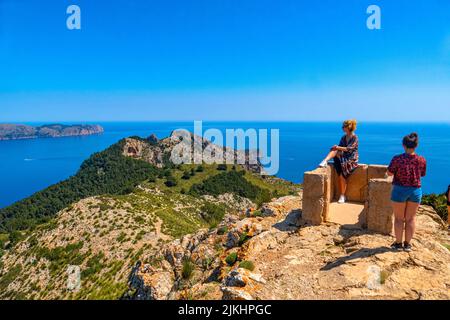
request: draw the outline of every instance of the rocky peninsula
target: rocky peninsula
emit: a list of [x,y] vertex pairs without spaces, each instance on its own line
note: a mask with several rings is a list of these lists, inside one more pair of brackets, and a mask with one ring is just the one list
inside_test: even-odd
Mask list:
[[38,126],[34,126],[19,124],[0,124],[0,140],[13,140],[24,139],[47,138],[65,137],[74,136],[83,136],[103,133],[104,129],[99,125],[90,125],[82,124],[74,125],[52,124]]

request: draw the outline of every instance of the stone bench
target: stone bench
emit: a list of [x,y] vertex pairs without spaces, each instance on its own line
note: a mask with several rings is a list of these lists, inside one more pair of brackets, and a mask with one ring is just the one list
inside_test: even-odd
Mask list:
[[[366,220],[364,224],[369,230],[386,234],[392,233],[393,223],[393,213],[390,201],[390,196],[392,185],[392,178],[385,178],[387,170],[387,166],[379,165],[369,165],[361,164],[348,180],[348,184],[346,196],[349,202],[360,203],[364,205],[364,216]],[[305,172],[303,186],[303,220],[309,224],[318,225],[329,221],[330,213],[330,203],[337,199],[339,195],[338,180],[338,176],[333,166],[325,168],[319,168],[312,171]]]

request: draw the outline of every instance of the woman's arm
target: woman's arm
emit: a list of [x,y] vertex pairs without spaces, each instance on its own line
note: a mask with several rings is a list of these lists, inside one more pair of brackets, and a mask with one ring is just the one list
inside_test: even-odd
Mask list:
[[423,165],[421,175],[423,177],[427,176],[426,175],[427,169],[427,163],[425,159],[424,158]]
[[391,161],[387,169],[386,175],[389,176],[394,176],[396,171],[397,171],[397,157],[394,157]]
[[[346,152],[350,152],[358,148],[358,137],[355,135],[352,142],[347,146],[346,147],[342,146],[342,144],[336,147],[336,150]],[[346,137],[342,138],[345,139],[345,138]]]

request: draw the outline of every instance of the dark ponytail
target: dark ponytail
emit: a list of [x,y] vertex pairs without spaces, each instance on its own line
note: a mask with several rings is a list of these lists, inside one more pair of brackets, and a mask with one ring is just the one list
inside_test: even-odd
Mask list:
[[403,144],[406,148],[411,149],[416,149],[419,143],[419,137],[417,133],[411,133],[403,138]]

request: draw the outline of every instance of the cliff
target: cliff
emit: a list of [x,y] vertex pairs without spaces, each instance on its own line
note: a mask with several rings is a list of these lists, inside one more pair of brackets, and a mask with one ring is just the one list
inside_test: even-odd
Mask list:
[[71,125],[53,124],[34,127],[33,126],[17,124],[0,124],[0,140],[34,139],[35,138],[49,138],[75,136],[82,136],[103,133],[104,129],[98,125]]
[[348,300],[365,299],[450,300],[450,252],[448,248],[448,235],[443,222],[431,207],[421,206],[417,220],[418,229],[415,239],[413,253],[393,252],[390,247],[393,237],[331,223],[315,226],[309,225],[303,220],[301,210],[302,194],[278,199],[265,205],[257,216],[250,216],[240,219],[229,215],[217,230],[204,230],[172,242],[162,247],[158,256],[151,256],[136,265],[130,279],[130,299],[195,299],[256,300],[288,300],[343,299]]

